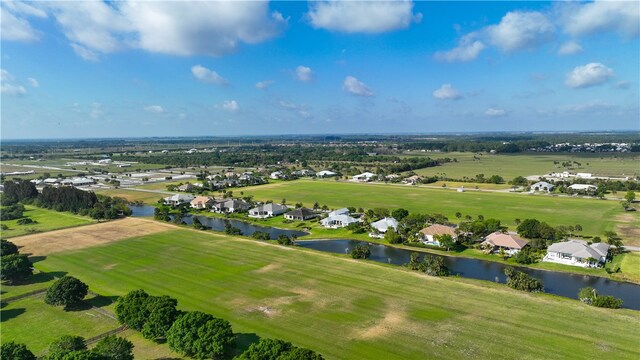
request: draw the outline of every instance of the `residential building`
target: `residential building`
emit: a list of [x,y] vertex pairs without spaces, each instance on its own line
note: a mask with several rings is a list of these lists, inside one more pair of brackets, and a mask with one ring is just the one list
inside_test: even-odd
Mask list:
[[552,262],[569,265],[586,267],[597,266],[606,262],[609,249],[609,245],[605,243],[598,243],[588,244],[587,242],[579,240],[571,240],[552,244],[547,248],[547,253],[543,259],[546,262]]
[[237,199],[225,199],[215,202],[212,206],[211,211],[219,213],[232,213],[246,210],[249,208],[249,204],[246,201]]
[[187,192],[192,191],[194,187],[193,184],[189,183],[187,183],[182,185],[181,185],[176,188],[177,191]]
[[190,203],[192,208],[197,209],[207,209],[211,207],[215,202],[216,201],[212,198],[207,196],[196,196]]
[[196,198],[192,195],[188,194],[177,194],[169,197],[165,197],[164,200],[165,204],[173,206],[177,206],[184,203],[189,203]]
[[317,215],[315,212],[310,209],[306,208],[299,208],[288,212],[284,214],[285,219],[299,221],[303,221],[311,219],[316,217]]
[[279,171],[275,171],[275,172],[270,173],[269,177],[272,179],[282,179],[286,177],[286,176],[283,172]]
[[337,175],[338,174],[332,171],[326,170],[324,170],[317,173],[316,172],[316,176],[321,178],[328,177],[332,177]]
[[359,222],[359,219],[350,216],[348,208],[343,208],[330,212],[327,217],[321,220],[322,225],[327,228],[339,228],[348,226],[349,224]]
[[370,172],[364,172],[364,173],[356,175],[352,177],[352,181],[368,182],[372,180],[377,176],[377,175]]
[[285,205],[270,203],[258,206],[249,210],[249,217],[256,218],[267,218],[279,215],[285,213],[289,208]]
[[390,229],[397,230],[398,224],[397,220],[391,217],[386,217],[370,224],[375,231],[369,233],[369,236],[373,238],[383,238],[385,233]]
[[539,182],[532,184],[530,188],[532,192],[533,191],[541,191],[550,192],[554,189],[554,185],[544,181],[539,181]]
[[457,235],[454,228],[449,226],[438,224],[434,224],[420,230],[419,235],[421,238],[423,243],[429,245],[440,246],[440,242],[436,238],[436,236],[449,235],[455,240],[457,239]]
[[417,175],[413,175],[413,176],[408,177],[404,179],[404,181],[405,183],[415,185],[419,183],[421,179],[421,177]]
[[527,245],[528,241],[521,238],[516,235],[512,234],[498,232],[494,232],[486,237],[485,240],[480,244],[485,247],[489,248],[490,252],[496,252],[502,249],[509,255],[514,255]]
[[585,192],[596,191],[597,189],[597,187],[593,185],[585,184],[572,184],[574,185],[570,185],[568,188],[573,190],[577,192]]

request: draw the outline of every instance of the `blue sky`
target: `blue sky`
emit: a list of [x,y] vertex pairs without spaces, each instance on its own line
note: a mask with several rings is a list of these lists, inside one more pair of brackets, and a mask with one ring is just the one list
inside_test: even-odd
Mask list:
[[640,130],[640,6],[638,2],[390,2],[212,2],[26,2],[2,1],[2,81],[1,136],[5,139],[19,138],[255,135],[341,133],[412,133],[495,131]]

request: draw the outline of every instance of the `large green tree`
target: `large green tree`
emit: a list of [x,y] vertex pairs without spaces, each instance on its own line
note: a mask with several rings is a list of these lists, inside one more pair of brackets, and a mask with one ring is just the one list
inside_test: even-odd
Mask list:
[[16,245],[9,241],[1,238],[0,243],[1,241],[0,248],[0,256],[12,255],[18,253],[18,249]]
[[83,338],[79,336],[63,335],[49,345],[48,352],[45,360],[63,360],[69,354],[73,352],[80,351],[85,351],[87,348]]
[[51,286],[47,289],[44,300],[48,305],[61,305],[67,308],[78,305],[88,293],[88,285],[73,276],[64,276],[58,280]]
[[171,349],[186,356],[201,359],[214,359],[220,357],[232,348],[234,337],[230,323],[225,320],[213,317],[212,315],[195,311],[186,313],[176,320],[167,333],[167,343]]
[[119,322],[130,327],[130,328],[141,331],[145,323],[148,316],[148,312],[146,308],[146,301],[149,296],[144,290],[140,289],[138,290],[134,290],[119,298],[115,308],[116,316]]
[[0,359],[23,360],[36,360],[35,356],[24,344],[16,343],[12,341],[2,343],[0,347]]
[[91,351],[99,355],[106,360],[134,360],[133,351],[134,346],[132,342],[124,338],[111,335],[100,340]]
[[0,268],[1,268],[0,279],[9,281],[13,283],[25,280],[33,274],[32,264],[26,255],[18,254],[11,254],[13,255],[2,256]]
[[142,334],[146,339],[157,340],[165,338],[167,332],[181,313],[176,309],[177,305],[177,300],[169,297],[170,296],[149,296],[145,303],[145,312],[149,313],[142,329]]

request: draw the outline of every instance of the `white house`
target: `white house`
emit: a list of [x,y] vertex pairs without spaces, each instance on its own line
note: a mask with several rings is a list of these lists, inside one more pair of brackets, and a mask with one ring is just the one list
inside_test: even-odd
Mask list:
[[496,252],[502,249],[508,254],[513,255],[520,251],[522,248],[528,244],[528,241],[521,238],[515,235],[511,234],[507,234],[499,232],[494,232],[486,237],[485,240],[480,244],[490,249],[491,252]]
[[[548,247],[547,252],[542,261],[559,263],[569,265],[586,267],[595,266],[606,262],[607,256],[609,249],[609,245],[605,243],[596,243],[589,245],[587,242],[579,240],[572,240],[555,243]],[[587,261],[593,258],[592,262]]]
[[597,189],[597,187],[593,185],[585,184],[572,184],[574,185],[570,185],[568,188],[578,192],[583,192],[596,191]]
[[592,173],[576,173],[576,177],[579,178],[583,178],[588,179],[592,178]]
[[102,160],[98,160],[98,164],[111,164],[112,162],[112,160],[110,159],[100,159]]
[[249,210],[249,217],[256,218],[267,218],[279,215],[284,213],[288,211],[288,207],[284,205],[277,204],[271,203],[258,206]]
[[303,221],[311,219],[316,217],[317,215],[315,212],[307,208],[299,208],[288,212],[284,214],[285,219],[290,220],[299,221]]
[[544,181],[540,181],[531,185],[531,191],[542,191],[551,192],[555,186],[554,185]]
[[272,179],[280,179],[284,177],[286,175],[283,172],[279,171],[274,171],[276,172],[272,172],[269,177]]
[[341,208],[336,210],[335,210],[328,213],[328,216],[347,215],[349,215],[350,212],[349,211],[347,208]]
[[215,202],[216,201],[212,198],[207,196],[196,196],[190,203],[191,207],[195,209],[203,209],[210,208]]
[[457,235],[454,228],[449,226],[438,224],[434,224],[420,230],[419,234],[424,244],[431,245],[440,246],[440,242],[434,236],[449,235],[456,241]]
[[324,170],[317,173],[316,172],[316,176],[321,178],[328,177],[332,177],[337,175],[338,174],[332,171],[326,170]]
[[177,206],[184,203],[189,203],[196,198],[192,195],[188,194],[177,194],[172,196],[164,198],[164,203],[173,206]]
[[370,172],[364,172],[364,173],[356,175],[352,177],[352,181],[368,182],[372,180],[373,178],[377,176],[377,175]]
[[342,208],[336,210],[329,213],[327,217],[321,220],[321,224],[325,227],[330,228],[339,228],[348,226],[349,224],[358,222],[359,220],[350,216],[348,208]]
[[397,230],[398,225],[398,221],[393,218],[388,218],[386,217],[370,224],[373,229],[377,230],[377,232],[372,232],[368,235],[373,238],[383,238],[385,233],[387,232],[389,228],[393,229],[394,231]]

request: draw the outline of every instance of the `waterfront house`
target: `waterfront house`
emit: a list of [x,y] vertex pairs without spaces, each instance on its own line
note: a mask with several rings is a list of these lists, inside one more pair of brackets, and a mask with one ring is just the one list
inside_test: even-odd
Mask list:
[[449,226],[438,224],[434,224],[420,230],[419,235],[423,243],[429,245],[440,246],[440,242],[436,238],[436,236],[449,235],[456,241],[457,235],[454,228]]
[[485,240],[480,244],[491,251],[489,252],[497,252],[503,249],[507,254],[512,255],[516,254],[518,252],[528,244],[528,241],[521,238],[516,235],[512,234],[498,232],[494,232],[486,237]]
[[212,198],[207,196],[196,196],[190,203],[191,207],[195,209],[206,209],[211,207],[215,202],[216,201]]
[[288,212],[284,214],[285,219],[297,221],[303,221],[311,219],[316,217],[317,215],[315,212],[310,209],[306,208],[299,208]]
[[569,265],[587,267],[597,266],[606,262],[609,249],[609,245],[605,243],[598,243],[588,244],[587,242],[579,240],[571,240],[555,243],[549,246],[543,261],[547,262],[551,262]]
[[391,217],[386,217],[370,224],[372,228],[376,230],[376,231],[369,233],[369,236],[373,238],[383,238],[385,233],[391,228],[396,232],[398,225],[398,221]]
[[164,199],[165,204],[173,206],[177,206],[184,203],[189,203],[196,198],[192,195],[186,194],[177,194],[172,196],[166,197]]
[[270,203],[258,206],[249,210],[249,217],[256,218],[267,218],[279,215],[285,213],[289,208],[285,205]]

